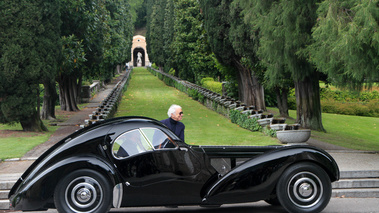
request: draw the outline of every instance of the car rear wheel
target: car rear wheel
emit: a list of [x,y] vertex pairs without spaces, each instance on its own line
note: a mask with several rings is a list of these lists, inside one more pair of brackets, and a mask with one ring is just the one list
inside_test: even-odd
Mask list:
[[56,207],[59,212],[74,212],[79,213],[83,212],[94,213],[101,213],[108,212],[111,206],[112,196],[112,189],[108,179],[101,174],[95,171],[86,169],[82,169],[70,173],[61,180],[58,184],[55,190],[54,195],[54,202]]
[[326,172],[318,165],[311,163],[300,163],[292,166],[285,170],[280,179],[276,187],[278,199],[282,206],[289,212],[321,212],[326,207],[330,200],[332,188],[330,179]]

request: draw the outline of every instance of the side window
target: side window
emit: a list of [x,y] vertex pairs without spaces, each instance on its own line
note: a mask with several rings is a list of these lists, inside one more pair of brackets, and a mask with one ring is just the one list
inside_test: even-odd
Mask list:
[[141,133],[138,129],[137,129],[130,131],[123,134],[117,138],[113,144],[112,150],[116,158],[122,158],[138,154],[144,152],[148,151],[153,150],[153,149],[150,144]]
[[161,130],[154,128],[142,128],[141,130],[152,144],[154,148],[155,149],[172,148],[176,148],[177,146],[175,142],[163,132]]

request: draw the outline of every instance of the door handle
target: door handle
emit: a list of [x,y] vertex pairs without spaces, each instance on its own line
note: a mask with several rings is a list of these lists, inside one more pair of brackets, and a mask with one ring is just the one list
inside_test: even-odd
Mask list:
[[188,149],[189,148],[184,147],[180,147],[178,148],[182,151],[186,151],[187,153]]

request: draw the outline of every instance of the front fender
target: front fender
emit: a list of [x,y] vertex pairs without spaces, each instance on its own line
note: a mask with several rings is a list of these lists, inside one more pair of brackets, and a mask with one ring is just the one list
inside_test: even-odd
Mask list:
[[339,169],[334,159],[329,154],[322,150],[311,146],[289,146],[263,154],[249,160],[237,167],[236,167],[216,182],[209,189],[205,195],[203,201],[207,203],[228,203],[249,202],[261,200],[268,198],[275,188],[277,182],[284,170],[294,163],[302,162],[306,161],[315,163],[322,167],[329,175],[332,182],[339,179]]
[[104,159],[91,155],[87,156],[77,156],[69,157],[53,164],[41,172],[40,172],[32,177],[28,177],[23,180],[21,184],[15,192],[10,198],[11,205],[14,210],[27,210],[46,209],[49,204],[53,202],[52,200],[55,188],[58,182],[67,174],[75,170],[85,168],[93,169],[107,176],[112,183],[113,186],[121,181],[114,167]]

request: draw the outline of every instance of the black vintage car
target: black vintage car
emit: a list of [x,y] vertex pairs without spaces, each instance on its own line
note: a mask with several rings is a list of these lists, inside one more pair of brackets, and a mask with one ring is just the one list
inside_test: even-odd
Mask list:
[[183,142],[166,127],[158,121],[143,117],[122,117],[95,124],[80,130],[60,141],[34,162],[20,178],[9,193],[12,210],[42,210],[55,207],[59,212],[107,212],[112,207],[158,206],[187,205],[216,206],[224,204],[250,202],[264,200],[274,205],[282,205],[288,212],[319,212],[325,208],[331,198],[331,182],[339,180],[339,169],[333,158],[323,150],[308,146],[191,146]]

